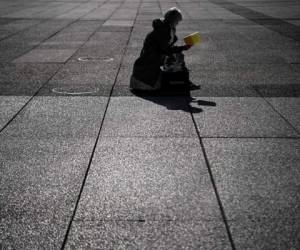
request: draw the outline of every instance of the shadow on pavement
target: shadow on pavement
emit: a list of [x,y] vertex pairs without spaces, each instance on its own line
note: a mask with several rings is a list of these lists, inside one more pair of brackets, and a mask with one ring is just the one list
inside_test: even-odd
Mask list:
[[190,90],[182,89],[174,89],[172,90],[147,91],[137,90],[130,90],[136,96],[160,105],[164,106],[170,110],[181,110],[187,112],[195,113],[199,113],[204,110],[200,107],[195,107],[190,104],[194,103],[200,106],[216,106],[216,103],[211,101],[199,100],[191,96]]

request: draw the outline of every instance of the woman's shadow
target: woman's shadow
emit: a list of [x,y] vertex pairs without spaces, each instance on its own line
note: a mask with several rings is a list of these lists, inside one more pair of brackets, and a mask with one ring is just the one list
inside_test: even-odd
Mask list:
[[[199,113],[203,111],[203,110],[200,106],[216,106],[216,103],[214,102],[202,100],[197,99],[191,96],[191,91],[196,89],[187,89],[187,87],[177,86],[171,88],[154,91],[132,90],[131,91],[134,95],[144,99],[166,107],[167,109],[172,110],[181,110],[185,112],[195,113]],[[199,107],[192,106],[193,103],[199,106]]]

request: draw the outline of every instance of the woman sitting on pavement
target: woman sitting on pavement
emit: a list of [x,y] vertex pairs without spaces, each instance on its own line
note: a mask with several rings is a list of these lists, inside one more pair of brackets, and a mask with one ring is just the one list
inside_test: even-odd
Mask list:
[[184,82],[188,85],[192,84],[188,78],[188,71],[185,66],[182,51],[190,49],[191,46],[187,45],[179,46],[173,46],[178,39],[176,35],[176,27],[182,19],[181,11],[173,6],[167,11],[162,19],[154,19],[152,25],[153,29],[146,37],[139,58],[135,61],[130,81],[130,88],[133,90],[157,90],[161,88],[161,67],[171,58],[177,58],[177,64],[179,59],[187,76]]

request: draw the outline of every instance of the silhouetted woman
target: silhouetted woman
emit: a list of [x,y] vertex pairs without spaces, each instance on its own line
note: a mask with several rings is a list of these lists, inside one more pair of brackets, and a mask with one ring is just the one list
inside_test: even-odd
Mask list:
[[[178,39],[176,35],[176,27],[181,20],[182,20],[182,16],[180,10],[172,6],[165,14],[163,19],[155,19],[152,24],[153,30],[146,36],[141,53],[138,59],[135,61],[131,77],[130,84],[130,88],[134,90],[156,90],[160,88],[160,76],[161,70],[160,68],[164,63],[166,56],[171,56],[172,54],[176,54],[180,53],[185,50],[188,50],[191,46],[187,45],[181,46],[173,46]],[[183,54],[182,59],[183,61]]]

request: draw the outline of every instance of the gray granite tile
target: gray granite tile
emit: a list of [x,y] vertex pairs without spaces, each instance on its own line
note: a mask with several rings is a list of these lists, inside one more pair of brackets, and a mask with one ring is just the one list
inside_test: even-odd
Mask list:
[[107,101],[107,97],[90,97],[56,96],[54,97],[40,96],[35,98],[30,103],[17,117],[4,132],[8,136],[23,138],[30,138],[35,137],[36,139],[49,138],[65,138],[66,140],[69,138],[80,138],[93,137],[97,136]]
[[213,98],[205,98],[204,101],[214,102],[216,106],[200,106],[203,108],[203,112],[194,114],[195,120],[201,135],[205,137],[282,137],[294,137],[300,136],[292,127],[261,98],[251,97],[217,97]]
[[299,208],[299,183],[300,171],[298,166],[300,158],[300,141],[297,139],[204,139],[204,144],[212,170],[219,194],[227,216],[228,220],[238,220],[241,218],[247,218],[257,220],[260,218],[277,218],[300,219]]
[[104,32],[130,32],[130,31],[132,28],[132,26],[118,26],[112,25],[114,26],[107,25],[106,26],[102,26],[99,30],[99,31]]
[[200,46],[195,45],[195,47],[193,47],[188,51],[185,54],[185,59],[187,66],[187,67],[191,64],[201,64],[210,65],[215,63],[219,63],[226,64],[228,60],[227,56],[223,52],[219,50],[211,51],[202,49]]
[[24,64],[18,64],[4,63],[0,65],[0,91],[1,95],[16,95],[18,96],[23,95],[27,95],[31,96],[52,76],[53,76],[58,69],[59,65],[55,64],[30,64],[32,63]]
[[0,98],[0,130],[4,127],[11,118],[23,107],[30,98],[29,96],[5,96],[1,95]]
[[[92,67],[86,70],[83,65],[81,70],[75,71],[76,67],[64,67],[53,77],[49,83],[49,87],[51,85],[57,86],[62,85],[72,86],[71,85],[77,86],[78,85],[88,86],[92,85],[108,85],[112,86],[116,78],[117,70],[115,66],[109,67],[109,65],[115,65],[115,63],[107,63],[107,68],[99,67],[97,71],[92,70],[98,67]],[[82,63],[78,66],[86,64]]]
[[76,51],[76,49],[34,49],[32,50],[26,54],[14,60],[14,62],[18,63],[31,62],[66,62]]
[[191,80],[198,84],[233,84],[248,85],[253,84],[258,85],[262,84],[266,85],[273,84],[299,84],[299,73],[294,70],[290,65],[286,64],[247,64],[227,63],[229,64],[216,63],[208,65],[202,64],[191,64],[191,62],[188,66],[191,71]]
[[78,79],[75,81],[67,81],[63,80],[59,81],[52,81],[50,82],[41,89],[37,94],[37,96],[96,96],[109,97],[112,88],[112,84],[106,84],[95,82],[83,81],[79,81]]
[[72,59],[72,60],[76,60],[80,57],[106,57],[121,58],[124,52],[125,47],[127,43],[129,32],[97,32],[91,37],[87,43],[76,52]]
[[283,56],[282,57],[278,51],[267,51],[266,49],[262,51],[243,52],[245,51],[241,50],[240,50],[225,52],[226,58],[230,61],[235,63],[246,64],[279,64],[281,65],[286,64],[286,60]]
[[93,10],[98,7],[98,1],[96,2],[89,2],[81,4],[80,6],[69,11],[68,11],[61,15],[55,16],[55,19],[76,19],[80,18],[84,16]]
[[288,218],[278,218],[250,219],[244,218],[239,220],[229,222],[231,231],[234,239],[235,244],[237,249],[298,249],[300,245],[300,239],[299,235],[300,225],[300,219]]
[[29,63],[17,63],[19,64],[13,63],[0,63],[0,81],[3,82],[30,81],[28,80],[35,81],[40,81],[53,75],[55,71],[59,68],[59,64],[51,64]]
[[220,211],[200,147],[198,139],[184,138],[123,138],[101,137],[96,149],[91,167],[76,215],[75,220],[140,220],[174,220],[179,219],[184,220],[200,219],[221,219]]
[[73,211],[93,146],[95,142],[95,138],[82,138],[78,139],[74,138],[70,140],[50,137],[41,139],[36,137],[32,134],[31,138],[23,139],[18,136],[13,137],[2,133],[0,136],[0,160],[1,168],[0,172],[1,176],[0,187],[0,236],[1,246],[8,249],[60,248],[71,216]]
[[110,18],[109,20],[134,20],[137,14],[138,10],[138,5],[124,6],[124,5],[115,12],[113,14]]
[[259,97],[260,95],[251,86],[235,84],[200,84],[200,89],[191,91],[191,95],[195,98],[200,97]]
[[119,3],[115,2],[107,2],[109,3],[105,3],[92,11],[88,13],[88,14],[81,18],[83,20],[107,20],[112,14],[120,5]]
[[1,95],[6,96],[32,96],[40,89],[43,84],[42,82],[1,82],[0,85],[0,91]]
[[288,98],[267,98],[267,101],[283,116],[297,129],[298,133],[300,133],[300,98],[294,98],[290,97]]
[[255,85],[254,83],[253,87],[261,96],[266,97],[300,97],[300,84],[265,84]]
[[139,97],[113,97],[110,102],[103,127],[102,136],[149,137],[193,137],[197,135],[184,97]]
[[223,249],[231,249],[227,239],[225,229],[221,222],[215,221],[155,221],[137,222],[139,221],[117,221],[93,222],[74,222],[66,249],[72,249],[76,248],[87,249],[94,249],[98,248],[105,249]]
[[133,64],[129,64],[129,65],[125,62],[123,61],[122,65],[118,73],[117,79],[116,81],[117,85],[129,86],[130,84],[130,78],[132,74],[133,66]]
[[13,20],[12,18],[12,20],[4,25],[1,25],[0,28],[2,30],[10,31],[11,33],[15,33],[28,28],[35,25],[39,24],[41,21],[42,20],[24,19],[19,19]]

